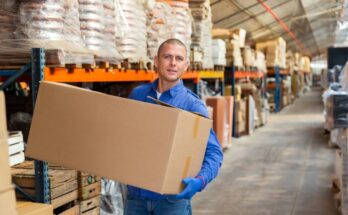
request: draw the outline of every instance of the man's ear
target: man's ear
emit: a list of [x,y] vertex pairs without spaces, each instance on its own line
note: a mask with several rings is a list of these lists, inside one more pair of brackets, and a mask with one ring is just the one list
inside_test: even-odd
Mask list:
[[187,59],[186,62],[185,70],[186,72],[188,68],[190,64],[190,63]]
[[158,58],[157,54],[154,58],[154,65],[157,69],[158,67]]

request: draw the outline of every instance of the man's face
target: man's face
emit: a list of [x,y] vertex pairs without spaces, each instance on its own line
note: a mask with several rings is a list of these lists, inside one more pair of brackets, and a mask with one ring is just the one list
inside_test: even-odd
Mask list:
[[188,66],[188,63],[186,57],[186,52],[185,47],[182,46],[178,44],[164,44],[158,56],[155,57],[155,66],[157,67],[159,78],[165,81],[170,82],[175,82],[179,80],[182,75],[186,70]]

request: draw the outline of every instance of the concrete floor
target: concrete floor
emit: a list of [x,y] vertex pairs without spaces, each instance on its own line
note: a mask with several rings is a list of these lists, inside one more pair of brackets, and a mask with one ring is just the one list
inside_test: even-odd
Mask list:
[[332,189],[332,178],[334,171],[335,150],[327,146],[328,137],[323,135],[323,106],[321,100],[321,92],[317,89],[303,96],[277,114],[272,114],[267,125],[256,130],[252,135],[239,138],[235,140],[233,146],[224,153],[224,161],[219,175],[203,192],[196,195],[192,201],[193,215],[279,215],[334,215],[339,214],[335,208]]

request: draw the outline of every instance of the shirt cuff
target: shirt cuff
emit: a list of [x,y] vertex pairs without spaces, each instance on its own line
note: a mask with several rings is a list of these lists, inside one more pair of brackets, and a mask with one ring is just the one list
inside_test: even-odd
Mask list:
[[201,179],[202,183],[200,190],[201,191],[205,188],[206,184],[205,180],[203,176],[197,176],[194,178]]

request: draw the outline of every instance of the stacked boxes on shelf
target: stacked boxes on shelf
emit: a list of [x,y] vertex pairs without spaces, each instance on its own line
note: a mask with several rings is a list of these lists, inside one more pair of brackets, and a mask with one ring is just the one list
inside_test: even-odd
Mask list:
[[267,67],[271,67],[278,66],[282,68],[286,68],[286,42],[283,38],[279,37],[279,38],[272,40],[271,40],[264,42],[260,42],[256,43],[256,50],[262,52],[266,54],[266,63]]
[[[245,40],[242,38],[244,34],[239,35],[235,33],[231,33],[235,30],[221,29],[216,28],[218,29],[213,29],[212,34],[213,38],[216,39],[221,39],[225,40],[226,44],[226,65],[231,67],[232,63],[237,67],[242,67],[244,66],[243,61],[241,50],[241,45],[245,45],[241,43]],[[237,31],[240,32],[244,32],[242,28],[241,31]]]
[[212,17],[210,4],[210,0],[195,0],[193,1],[189,1],[189,6],[191,10],[191,14],[193,19],[192,28],[192,40],[191,51],[192,53],[190,61],[194,63],[198,63],[202,64],[202,67],[206,69],[210,69],[214,66],[213,62],[212,45],[212,36],[211,32],[212,26]]
[[80,172],[78,174],[78,189],[79,195],[80,214],[87,215],[85,214],[92,215],[99,215],[100,207],[101,182],[100,177],[86,173]]
[[233,104],[233,97],[231,96],[226,96],[224,97],[209,97],[205,98],[207,106],[212,107],[213,109],[212,120],[213,118],[213,128],[216,133],[217,136],[222,148],[226,148],[229,147],[232,142],[232,136]]
[[25,158],[24,151],[24,147],[23,136],[21,131],[17,132],[10,132],[9,135],[8,141],[9,147],[10,165],[11,166],[24,162]]

